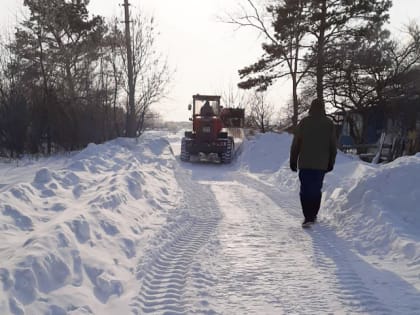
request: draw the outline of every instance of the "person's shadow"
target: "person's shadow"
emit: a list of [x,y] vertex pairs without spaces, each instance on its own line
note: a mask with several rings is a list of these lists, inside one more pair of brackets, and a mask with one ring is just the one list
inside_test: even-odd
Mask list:
[[350,246],[343,240],[337,237],[334,231],[328,226],[321,223],[316,223],[311,229],[305,230],[312,239],[315,264],[323,271],[330,272],[333,268],[335,277],[331,278],[337,294],[336,298],[350,309],[352,313],[362,313],[383,315],[387,314],[416,315],[420,314],[420,292],[412,285],[397,274],[368,263],[352,251]]
[[[330,281],[337,298],[347,309],[337,314],[352,314],[403,315],[420,315],[420,291],[397,274],[365,261],[351,250],[353,246],[337,236],[336,231],[321,220],[309,229],[302,229],[302,233],[307,233],[311,238],[312,242],[315,267],[319,268],[321,273]],[[242,176],[241,181],[267,195],[289,215],[299,219],[301,214],[297,200],[288,200],[290,192],[283,194],[279,189],[255,180],[247,176]],[[399,270],[403,271],[407,266],[401,265]]]

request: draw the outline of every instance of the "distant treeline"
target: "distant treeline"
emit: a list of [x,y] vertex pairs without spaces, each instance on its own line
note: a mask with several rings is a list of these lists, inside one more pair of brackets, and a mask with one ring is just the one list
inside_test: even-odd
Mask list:
[[[89,0],[24,0],[30,16],[22,21],[11,36],[0,41],[0,156],[14,157],[25,153],[48,154],[59,151],[79,149],[91,142],[100,143],[119,136],[132,136],[150,126],[150,119],[157,116],[151,112],[150,107],[164,96],[170,79],[170,71],[166,61],[155,49],[156,30],[153,18],[136,14],[130,20],[135,97],[134,122],[132,106],[128,106],[128,90],[127,51],[124,24],[119,20],[106,21],[102,16],[90,16],[86,6]],[[274,130],[279,123],[273,117],[274,107],[266,101],[264,92],[281,78],[290,78],[292,99],[281,123],[285,127],[297,124],[312,99],[320,98],[342,116],[352,112],[360,113],[364,122],[361,127],[355,121],[351,126],[351,132],[357,143],[365,143],[368,124],[367,109],[392,102],[397,104],[420,97],[420,27],[414,22],[407,26],[404,40],[394,39],[386,27],[392,0],[337,1],[333,0],[272,1],[268,6],[258,7],[258,0],[242,0],[238,15],[230,15],[227,22],[242,27],[252,27],[261,33],[263,54],[254,63],[239,70],[239,89],[253,91],[247,99],[231,99],[231,93],[224,98],[225,104],[246,107],[247,126],[264,131]]]
[[[80,149],[91,142],[98,143],[126,134],[127,110],[127,98],[126,41],[120,20],[106,21],[102,16],[91,16],[86,9],[87,1],[43,0],[27,0],[23,3],[29,11],[29,17],[23,20],[9,38],[2,38],[0,42],[0,156],[15,157],[25,153],[38,154],[48,154],[59,151]],[[164,58],[158,54],[154,48],[155,32],[153,18],[147,18],[138,14],[132,18],[131,25],[133,49],[133,61],[136,108],[136,129],[139,133],[145,128],[147,117],[151,117],[150,106],[164,95],[169,78],[168,67]]]

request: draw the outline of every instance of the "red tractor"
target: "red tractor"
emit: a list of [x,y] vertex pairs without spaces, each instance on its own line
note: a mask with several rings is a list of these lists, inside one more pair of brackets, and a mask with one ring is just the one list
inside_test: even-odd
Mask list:
[[234,108],[222,108],[220,104],[221,96],[207,95],[197,95],[193,95],[193,104],[188,106],[190,111],[192,108],[192,118],[193,126],[192,131],[186,131],[181,144],[181,161],[190,161],[190,156],[202,156],[217,155],[221,163],[230,163],[235,152],[235,139],[238,143],[242,141],[242,130],[244,123],[244,109]]

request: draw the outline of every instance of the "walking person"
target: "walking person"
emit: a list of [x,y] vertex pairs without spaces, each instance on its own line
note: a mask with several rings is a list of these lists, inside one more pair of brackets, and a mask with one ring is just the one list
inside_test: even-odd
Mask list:
[[334,165],[337,152],[337,143],[334,123],[326,116],[324,103],[318,99],[314,99],[311,104],[309,111],[309,115],[300,121],[295,132],[290,152],[290,167],[293,172],[299,171],[300,189],[300,198],[304,219],[302,226],[309,227],[316,221],[321,202],[322,195],[321,191],[325,174],[333,170]]

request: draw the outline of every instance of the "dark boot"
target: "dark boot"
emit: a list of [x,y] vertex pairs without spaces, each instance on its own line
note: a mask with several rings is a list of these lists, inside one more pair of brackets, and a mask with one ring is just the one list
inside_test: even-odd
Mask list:
[[311,200],[309,200],[301,195],[300,194],[300,198],[303,214],[305,218],[305,221],[309,221],[313,222],[314,220],[314,202]]
[[322,193],[319,197],[311,201],[311,208],[312,214],[314,218],[314,221],[316,221],[318,213],[320,209],[321,201],[322,197]]

